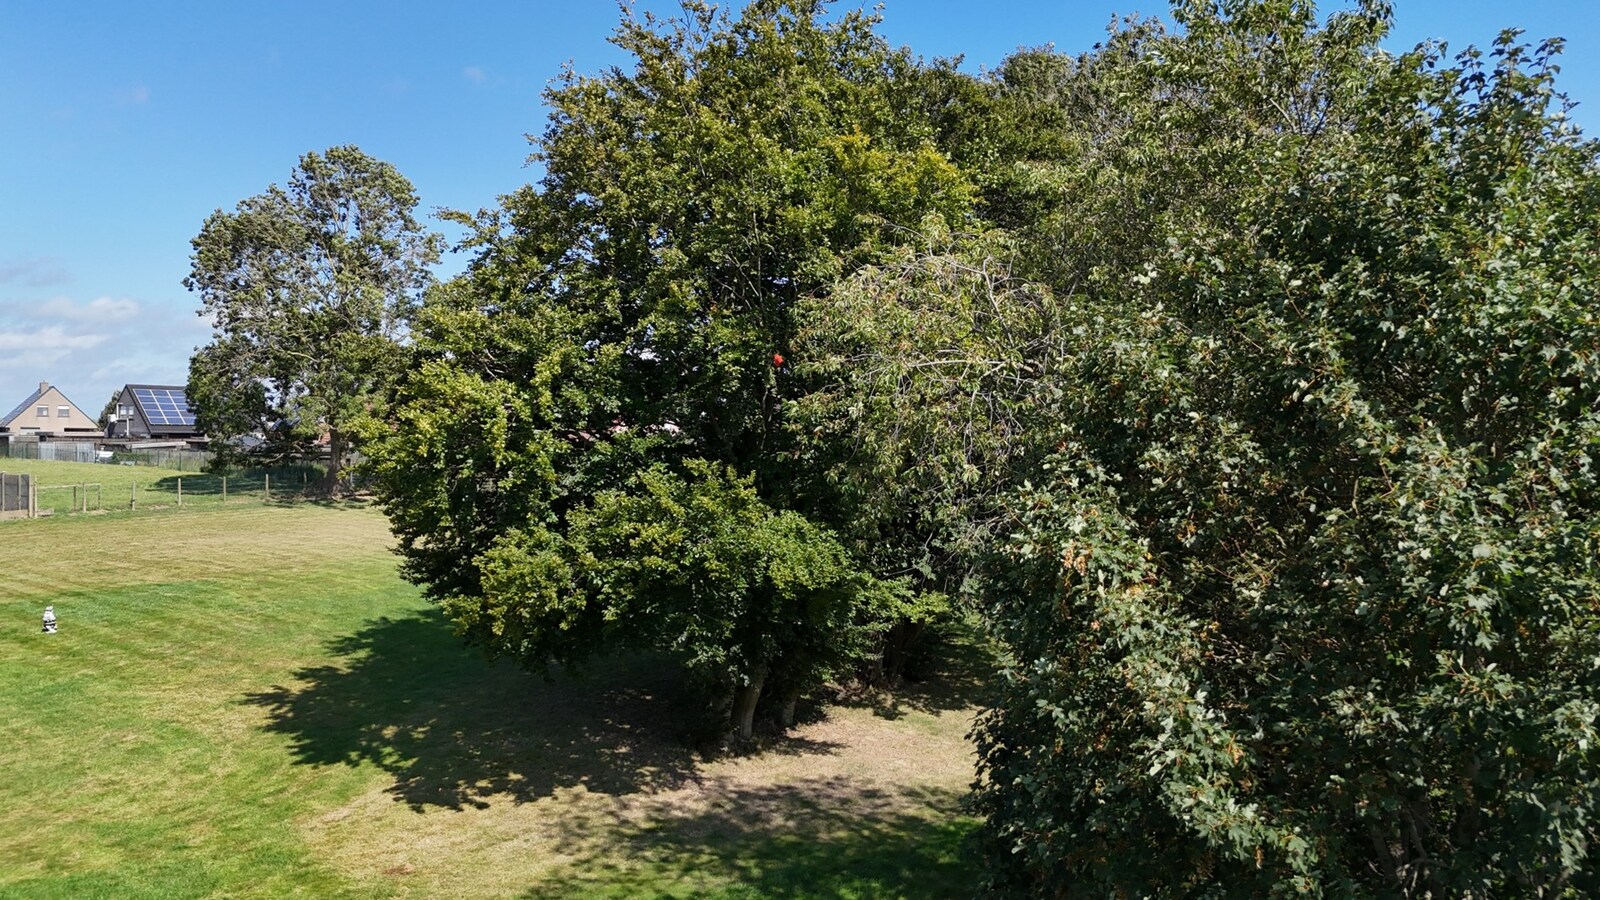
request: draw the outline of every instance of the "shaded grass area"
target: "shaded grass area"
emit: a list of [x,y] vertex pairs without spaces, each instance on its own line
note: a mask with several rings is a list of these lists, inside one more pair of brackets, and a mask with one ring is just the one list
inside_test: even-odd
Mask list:
[[995,650],[982,638],[980,622],[973,616],[941,625],[917,650],[900,684],[890,690],[854,684],[832,698],[837,704],[870,710],[878,718],[895,721],[917,713],[933,714],[985,705],[989,701],[988,688],[995,666]]
[[[548,681],[462,653],[441,614],[431,608],[411,616],[381,619],[328,645],[339,662],[298,670],[294,681],[242,699],[271,713],[266,728],[287,736],[297,761],[316,766],[378,767],[390,775],[382,791],[421,816],[477,810],[494,822],[509,805],[535,834],[536,855],[550,866],[526,896],[969,897],[975,879],[960,844],[974,823],[957,812],[968,767],[960,736],[972,700],[955,689],[929,694],[916,701],[919,716],[905,711],[896,746],[914,771],[926,729],[936,725],[945,740],[934,752],[957,762],[942,780],[907,783],[872,770],[874,749],[859,748],[852,728],[887,728],[869,709],[852,716],[844,709],[776,742],[755,759],[704,760],[688,749],[695,704],[671,659],[635,656],[592,671],[579,681],[559,674]],[[388,841],[354,851],[369,869],[401,880],[420,874],[417,860],[384,855]],[[475,891],[458,879],[423,878],[417,892]],[[434,839],[432,829],[409,822],[394,825],[409,841]]]
[[[53,561],[17,576],[0,599],[0,723],[0,897],[266,897],[511,896],[936,897],[969,895],[975,876],[960,847],[973,822],[958,813],[958,800],[971,776],[971,751],[964,739],[978,678],[928,679],[900,699],[831,707],[760,757],[709,760],[693,755],[684,739],[693,705],[669,660],[641,657],[597,667],[586,679],[540,679],[462,647],[441,615],[396,577],[383,517],[363,509],[252,504],[154,515],[61,518],[0,526],[0,539],[16,558]],[[57,606],[62,633],[40,636],[37,616],[46,602]]]
[[[568,849],[577,853],[569,879],[530,890],[528,898],[627,897],[646,896],[756,898],[771,897],[952,898],[972,896],[976,889],[975,873],[967,863],[964,845],[976,823],[957,814],[959,793],[950,789],[871,787],[850,777],[814,776],[785,784],[749,786],[712,780],[704,786],[709,799],[698,809],[640,823],[618,814],[568,834]],[[607,834],[605,848],[595,849],[591,834]]]
[[591,792],[621,794],[678,787],[691,777],[697,763],[672,723],[691,709],[670,664],[663,660],[630,658],[577,683],[565,677],[545,682],[506,662],[491,663],[462,649],[437,608],[400,618],[383,617],[327,646],[342,662],[305,668],[294,673],[296,686],[277,685],[242,699],[269,711],[268,729],[288,736],[296,761],[313,764],[371,764],[394,776],[387,792],[415,809],[483,807],[495,796],[522,803],[554,795],[559,788],[582,785]]

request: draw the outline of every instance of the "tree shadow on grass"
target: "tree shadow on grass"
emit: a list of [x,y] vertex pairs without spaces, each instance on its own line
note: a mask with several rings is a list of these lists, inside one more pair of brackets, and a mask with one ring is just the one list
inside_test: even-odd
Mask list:
[[835,702],[846,706],[870,708],[876,716],[890,720],[900,719],[909,711],[932,714],[973,710],[988,702],[988,693],[996,667],[994,652],[985,641],[976,624],[962,622],[949,626],[931,638],[897,687],[890,689],[855,686],[840,692]]
[[[589,791],[613,795],[666,790],[698,780],[698,763],[684,732],[695,702],[669,660],[639,657],[608,661],[583,681],[561,676],[546,681],[506,662],[490,663],[460,642],[439,610],[427,610],[409,618],[382,618],[328,646],[341,662],[295,671],[299,686],[279,686],[243,699],[268,711],[267,729],[290,736],[297,761],[308,764],[375,764],[394,776],[390,794],[416,809],[486,807],[490,797],[503,795],[524,803],[579,784]],[[826,745],[797,741],[796,752],[828,752]]]
[[740,783],[727,779],[708,779],[688,810],[666,801],[644,811],[612,809],[566,823],[558,852],[571,861],[551,884],[537,886],[525,898],[676,896],[966,898],[976,893],[977,871],[964,845],[976,822],[960,816],[957,792],[932,788],[875,786],[842,776],[808,778],[777,785]]
[[228,476],[225,490],[223,477],[206,473],[164,477],[140,487],[140,504],[166,506],[175,505],[181,495],[186,502],[219,505],[225,496],[229,505],[262,504],[277,507],[312,505],[334,509],[351,509],[370,508],[375,504],[368,496],[343,496],[331,497],[321,492],[321,483],[315,480],[305,483],[295,480],[266,480],[258,474]]

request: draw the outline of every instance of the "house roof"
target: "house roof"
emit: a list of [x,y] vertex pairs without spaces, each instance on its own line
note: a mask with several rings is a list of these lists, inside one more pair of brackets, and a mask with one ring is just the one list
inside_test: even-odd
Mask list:
[[0,418],[0,428],[9,427],[18,417],[22,415],[53,390],[56,394],[79,415],[88,416],[57,387],[47,382],[41,382],[39,388],[32,393],[15,408],[6,415]]
[[126,384],[124,390],[131,398],[152,433],[196,433],[195,415],[189,403],[184,386],[164,385]]
[[14,419],[31,407],[45,394],[48,388],[37,390],[31,394],[14,409],[4,417],[0,417],[0,426],[4,426],[9,424]]

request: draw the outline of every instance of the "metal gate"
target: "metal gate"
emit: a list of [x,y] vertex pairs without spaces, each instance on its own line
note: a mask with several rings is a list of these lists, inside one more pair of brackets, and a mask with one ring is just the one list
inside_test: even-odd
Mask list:
[[34,518],[37,509],[34,483],[32,476],[19,474],[6,474],[0,471],[0,519]]

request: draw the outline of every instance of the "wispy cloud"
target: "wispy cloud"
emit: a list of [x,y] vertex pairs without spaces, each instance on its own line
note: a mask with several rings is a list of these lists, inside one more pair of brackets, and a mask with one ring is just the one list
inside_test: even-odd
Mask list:
[[27,287],[46,287],[64,284],[72,279],[60,261],[56,259],[41,257],[0,264],[0,285],[17,285]]
[[461,69],[461,79],[470,84],[481,88],[490,90],[502,88],[508,84],[508,79],[503,73],[494,71],[485,66],[479,65],[469,65]]
[[106,335],[91,333],[75,333],[58,326],[50,326],[29,331],[6,329],[0,329],[0,351],[23,351],[47,354],[57,351],[64,352],[75,350],[88,349],[98,346],[108,340]]
[[140,313],[140,303],[127,298],[102,297],[80,304],[67,297],[56,297],[41,303],[27,312],[33,318],[58,319],[77,322],[116,322],[131,319]]
[[[71,371],[72,367],[66,364],[68,355],[74,351],[62,349],[50,350],[0,351],[0,388],[0,395],[6,398],[2,403],[13,403],[25,396],[41,381],[48,381],[59,386],[57,372]],[[72,386],[63,386],[63,390],[72,396]]]
[[0,312],[0,373],[13,373],[29,383],[39,380],[56,380],[58,371],[70,367],[70,361],[107,344],[111,335],[102,322],[80,317],[94,304],[77,305],[68,300],[49,300],[27,306],[11,303],[7,312]]
[[118,90],[115,95],[119,105],[129,106],[136,105],[143,105],[149,102],[151,95],[149,87],[143,84],[138,84]]
[[94,381],[108,383],[127,381],[126,376],[141,374],[149,368],[146,361],[119,359],[107,363],[98,367],[91,373],[91,377]]
[[124,381],[166,382],[183,378],[193,348],[206,342],[210,324],[186,306],[113,297],[81,301],[68,297],[58,297],[26,305],[13,302],[0,305],[0,406],[12,401],[10,394],[25,395],[38,381],[49,380],[75,399],[112,391]]

